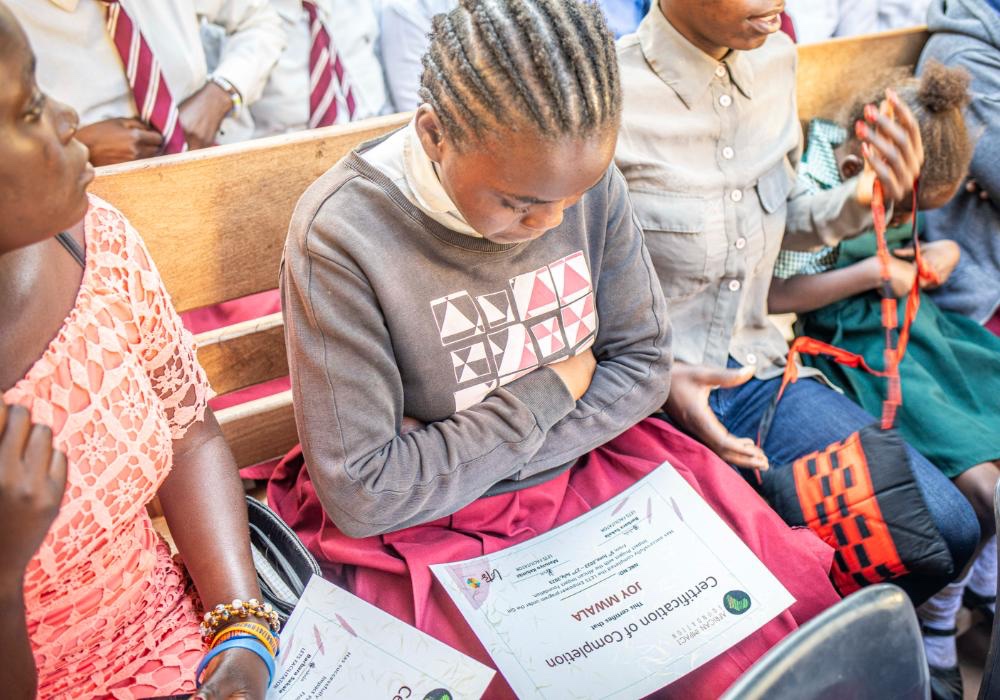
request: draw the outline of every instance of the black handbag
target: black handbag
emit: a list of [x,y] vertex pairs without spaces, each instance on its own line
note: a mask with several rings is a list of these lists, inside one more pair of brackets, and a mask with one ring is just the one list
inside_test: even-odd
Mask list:
[[303,592],[312,575],[321,576],[321,570],[316,560],[289,526],[265,504],[251,497],[246,496],[252,556],[263,600],[271,604],[284,625]]

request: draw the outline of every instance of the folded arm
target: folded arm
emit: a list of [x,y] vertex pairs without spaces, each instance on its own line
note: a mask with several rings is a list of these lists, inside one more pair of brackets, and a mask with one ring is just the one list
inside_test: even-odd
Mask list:
[[393,351],[393,342],[375,292],[362,273],[346,264],[301,251],[286,252],[282,289],[297,421],[309,471],[326,512],[346,535],[360,537],[393,530],[451,514],[483,494],[498,481],[526,476],[568,462],[623,431],[661,405],[667,393],[669,365],[669,333],[662,297],[625,194],[624,182],[617,172],[610,180],[615,209],[609,219],[604,259],[590,261],[600,277],[595,282],[600,328],[592,350],[598,362],[588,390],[578,403],[554,369],[544,366],[492,392],[483,401],[443,419],[400,435],[404,417],[403,384]]

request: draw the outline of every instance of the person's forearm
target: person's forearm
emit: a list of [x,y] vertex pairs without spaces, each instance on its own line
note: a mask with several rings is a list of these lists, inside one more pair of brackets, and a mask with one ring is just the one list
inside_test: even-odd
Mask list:
[[3,651],[4,661],[0,666],[0,686],[4,689],[3,696],[11,699],[32,698],[36,697],[37,687],[37,673],[28,637],[23,598],[23,586],[19,576],[18,581],[0,584],[0,647]]
[[860,203],[857,196],[858,183],[856,179],[851,179],[831,189],[813,193],[804,184],[797,184],[789,197],[785,233],[782,240],[782,248],[788,250],[809,251],[820,245],[834,246],[842,240],[856,236],[871,226],[871,214],[867,203]]
[[249,548],[247,514],[242,486],[232,454],[211,411],[206,411],[205,420],[192,425],[183,439],[174,443],[175,452],[173,468],[158,493],[170,531],[206,608],[238,599],[261,598]]
[[208,3],[199,1],[197,5],[214,5],[206,16],[208,20],[223,27],[227,35],[214,74],[226,79],[239,91],[245,105],[251,105],[260,97],[273,67],[280,57],[287,44],[287,34],[281,18],[267,0],[227,0],[223,2]]
[[768,310],[771,314],[808,312],[876,288],[879,282],[878,269],[872,265],[869,259],[846,267],[817,274],[797,275],[787,279],[773,278],[768,297]]

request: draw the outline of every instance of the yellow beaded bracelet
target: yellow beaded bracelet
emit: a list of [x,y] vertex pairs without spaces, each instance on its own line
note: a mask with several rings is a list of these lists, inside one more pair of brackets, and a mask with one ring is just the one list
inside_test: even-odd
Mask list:
[[240,636],[250,636],[259,640],[270,652],[273,657],[277,655],[279,647],[279,638],[271,632],[268,627],[262,624],[250,621],[237,623],[223,629],[216,634],[210,645],[210,649],[229,639]]
[[218,604],[213,609],[206,611],[199,630],[206,642],[210,641],[221,625],[235,618],[245,620],[251,617],[256,617],[266,622],[273,632],[278,632],[280,628],[280,622],[277,614],[269,603],[262,603],[255,599],[244,601],[235,598],[232,603]]

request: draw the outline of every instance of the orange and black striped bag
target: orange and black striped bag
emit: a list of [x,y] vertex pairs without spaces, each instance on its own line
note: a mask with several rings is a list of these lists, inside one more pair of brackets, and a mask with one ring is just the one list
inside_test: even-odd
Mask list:
[[[778,403],[787,386],[797,380],[796,356],[800,353],[831,356],[838,363],[861,369],[887,380],[888,388],[880,423],[873,424],[824,449],[799,458],[793,464],[757,473],[761,494],[789,525],[809,527],[835,549],[832,581],[843,596],[867,585],[895,579],[910,573],[938,576],[953,575],[954,564],[948,547],[936,527],[914,477],[907,449],[894,426],[896,411],[902,403],[899,366],[905,353],[911,324],[919,308],[919,281],[936,276],[921,259],[914,215],[913,243],[919,276],[909,293],[902,327],[897,329],[898,311],[889,282],[889,253],[885,238],[886,221],[883,194],[878,181],[873,192],[872,208],[882,274],[882,322],[886,332],[885,370],[873,370],[861,356],[808,337],[799,337],[792,343],[781,386],[762,419],[758,435],[758,445],[764,444]],[[913,198],[916,212],[916,183]]]

